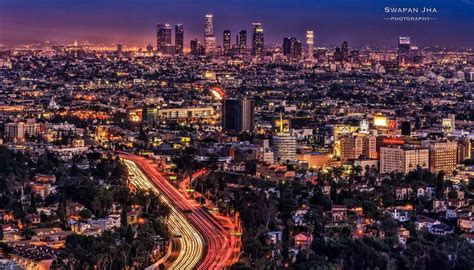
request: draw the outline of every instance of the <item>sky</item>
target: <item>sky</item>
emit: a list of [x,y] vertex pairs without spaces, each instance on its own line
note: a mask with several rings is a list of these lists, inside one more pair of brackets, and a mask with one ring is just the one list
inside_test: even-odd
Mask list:
[[[222,42],[222,32],[227,29],[232,31],[234,38],[239,30],[244,29],[250,32],[251,22],[262,22],[265,34],[265,43],[281,43],[284,36],[295,36],[304,41],[305,30],[314,30],[316,45],[339,44],[345,40],[354,45],[381,45],[396,46],[398,36],[410,36],[413,44],[424,46],[437,45],[447,47],[474,47],[474,0],[277,0],[83,0],[0,0],[0,44],[19,44],[49,40],[54,41],[73,42],[74,40],[107,43],[121,43],[132,45],[155,44],[156,23],[183,23],[185,30],[185,45],[189,45],[189,40],[196,37],[203,38],[204,20],[205,14],[210,13],[214,15],[214,27],[218,42]],[[384,13],[384,7],[428,7],[437,9],[438,14],[431,14],[438,19],[432,22],[386,22],[383,18],[388,16]]]

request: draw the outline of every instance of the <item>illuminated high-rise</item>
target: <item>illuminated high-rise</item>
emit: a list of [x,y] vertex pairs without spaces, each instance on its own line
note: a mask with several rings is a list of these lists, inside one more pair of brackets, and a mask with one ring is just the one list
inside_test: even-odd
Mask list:
[[285,37],[283,40],[283,53],[286,57],[287,56],[291,54],[291,38]]
[[342,43],[341,50],[342,56],[342,60],[347,61],[349,57],[349,46],[347,41],[345,41]]
[[213,20],[213,15],[211,14],[207,14],[205,18],[205,36],[212,36],[214,35]]
[[283,54],[289,58],[300,58],[302,53],[302,47],[301,42],[294,37],[285,37],[283,43]]
[[253,23],[252,26],[252,53],[254,56],[258,56],[260,57],[264,55],[264,31],[262,26],[261,23]]
[[408,62],[410,54],[410,48],[411,46],[410,37],[399,37],[398,46],[398,60],[399,64],[405,64]]
[[184,29],[182,24],[176,24],[175,27],[175,46],[176,54],[181,55],[184,53]]
[[211,14],[207,14],[205,18],[204,44],[206,52],[207,53],[211,53],[215,52],[216,48],[216,37],[214,36],[213,19],[213,15]]
[[312,30],[308,30],[306,33],[306,44],[307,48],[306,55],[306,59],[311,60],[313,59],[314,43],[314,33]]
[[238,43],[239,53],[244,53],[247,49],[247,31],[245,30],[241,30],[239,33]]
[[165,54],[169,53],[169,49],[172,45],[172,28],[170,24],[158,24],[157,27],[157,52]]
[[223,43],[224,53],[228,54],[231,48],[231,31],[229,30],[225,30],[223,33]]
[[190,54],[195,56],[204,54],[204,50],[203,46],[200,42],[198,38],[195,38],[190,41]]
[[222,121],[223,129],[228,132],[235,133],[239,133],[245,131],[252,132],[254,127],[254,102],[252,99],[244,98],[229,98],[223,101],[222,114]]

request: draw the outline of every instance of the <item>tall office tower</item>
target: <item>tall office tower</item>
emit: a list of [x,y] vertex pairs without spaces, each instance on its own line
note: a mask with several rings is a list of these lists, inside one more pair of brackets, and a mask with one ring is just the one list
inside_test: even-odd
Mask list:
[[293,51],[293,58],[297,58],[297,59],[301,58],[302,54],[302,45],[301,41],[297,40],[296,41],[294,44]]
[[340,47],[336,47],[334,54],[334,57],[335,61],[343,61],[343,57],[342,52]]
[[199,40],[196,38],[190,41],[190,51],[191,55],[197,55],[197,52],[199,44]]
[[244,131],[248,131],[252,132],[254,127],[254,100],[245,97],[241,99],[242,109],[242,130]]
[[411,44],[410,39],[410,37],[399,37],[398,46],[398,60],[399,64],[407,64],[409,60]]
[[261,23],[253,23],[252,26],[252,35],[253,33],[252,40],[252,55],[262,57],[264,54],[264,32]]
[[291,38],[285,37],[284,36],[283,43],[283,55],[288,56],[291,54]]
[[118,45],[117,43],[117,53],[122,53],[123,51],[123,44],[119,43]]
[[245,131],[253,132],[254,112],[254,102],[252,99],[244,98],[237,99],[235,98],[231,98],[223,100],[222,115],[222,121],[223,129],[228,132],[235,133],[239,133]]
[[169,53],[169,49],[172,45],[172,28],[170,24],[158,24],[157,27],[157,51],[160,53],[167,54]]
[[239,33],[239,39],[238,43],[239,53],[244,53],[247,49],[247,31],[245,30],[241,30]]
[[198,55],[203,55],[204,53],[204,49],[198,38],[196,38],[190,41],[190,51],[191,55],[197,56]]
[[205,27],[204,38],[204,42],[206,53],[211,53],[215,52],[216,48],[216,37],[214,36],[213,19],[213,15],[211,14],[207,14],[205,18]]
[[285,37],[283,43],[283,54],[288,57],[291,58],[297,58],[301,57],[302,50],[302,46],[300,41],[299,41],[294,37],[289,37],[291,38]]
[[277,135],[272,137],[273,149],[275,154],[274,156],[276,161],[281,161],[279,162],[286,163],[287,161],[291,162],[295,161],[296,157],[296,137],[292,136],[288,133],[277,133]]
[[411,46],[410,49],[409,54],[409,58],[412,63],[417,64],[421,63],[422,62],[422,58],[418,47],[416,46]]
[[176,24],[175,27],[175,46],[176,54],[181,55],[183,55],[184,51],[184,29],[182,24]]
[[421,167],[423,169],[429,169],[429,149],[423,148],[417,148],[403,147],[400,146],[396,147],[380,147],[380,172],[381,174],[393,172],[398,172],[407,173],[417,169],[417,167]]
[[314,46],[314,33],[312,30],[308,30],[306,33],[306,47],[307,45],[306,57],[304,57],[308,60],[313,60]]
[[223,33],[223,43],[224,53],[227,54],[230,52],[231,46],[231,31],[229,30],[225,30]]
[[436,173],[442,171],[447,175],[452,175],[454,170],[456,169],[457,161],[457,157],[458,143],[455,141],[440,141],[436,142],[425,142],[421,145],[429,146],[430,156],[430,170]]
[[214,35],[213,20],[213,15],[211,14],[206,14],[205,19],[205,36],[212,36]]
[[347,41],[344,41],[342,44],[341,48],[342,58],[345,62],[346,61],[349,59],[349,46]]

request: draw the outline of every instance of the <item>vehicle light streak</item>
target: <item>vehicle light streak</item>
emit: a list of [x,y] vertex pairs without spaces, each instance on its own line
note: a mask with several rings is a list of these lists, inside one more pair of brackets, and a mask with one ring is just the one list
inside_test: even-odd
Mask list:
[[[170,230],[172,235],[176,236],[180,236],[173,239],[169,249],[165,256],[147,269],[155,269],[161,264],[165,265],[166,269],[195,269],[200,261],[203,255],[205,244],[203,239],[196,229],[192,226],[182,213],[174,206],[167,197],[161,194],[162,201],[170,207],[170,216],[166,221]],[[160,193],[159,191],[142,172],[133,161],[123,159],[124,163],[133,177],[130,178],[131,183],[138,188],[144,190],[152,190],[155,192]]]
[[187,219],[191,224],[201,235],[205,243],[206,250],[205,255],[198,264],[197,269],[207,270],[210,269],[223,269],[229,266],[236,261],[240,252],[240,239],[237,240],[238,237],[230,235],[228,231],[219,223],[217,219],[198,203],[192,199],[188,199],[161,174],[154,165],[142,157],[126,154],[121,154],[121,158],[126,160],[133,161],[161,193],[179,210],[186,213]]

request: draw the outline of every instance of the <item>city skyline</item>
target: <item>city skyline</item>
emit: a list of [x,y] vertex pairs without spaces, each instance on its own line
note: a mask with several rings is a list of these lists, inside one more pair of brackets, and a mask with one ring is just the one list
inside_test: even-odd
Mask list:
[[0,269],[51,270],[75,269],[226,270],[248,269],[263,270],[333,269],[448,270],[474,269],[474,35],[474,0],[172,0],[0,0]]
[[[171,3],[142,0],[138,2],[115,1],[113,6],[109,0],[94,4],[88,0],[77,3],[61,3],[51,0],[34,3],[26,0],[22,1],[1,0],[0,5],[0,44],[12,45],[43,41],[47,40],[60,42],[87,41],[97,43],[122,43],[128,45],[139,45],[156,44],[154,40],[156,25],[168,23],[172,25],[183,24],[185,33],[184,44],[187,49],[191,40],[197,37],[203,42],[204,18],[205,14],[213,14],[214,34],[220,46],[223,42],[222,34],[224,30],[231,30],[232,42],[240,29],[251,33],[251,23],[261,22],[265,30],[265,44],[281,44],[285,36],[294,36],[303,41],[307,30],[313,30],[315,35],[315,45],[338,44],[343,40],[358,46],[367,45],[394,45],[394,40],[400,36],[414,36],[420,46],[437,45],[455,47],[470,47],[474,40],[468,33],[474,20],[470,15],[474,10],[474,6],[468,1],[459,0],[453,1],[431,1],[427,4],[422,1],[410,1],[411,5],[421,7],[425,4],[439,9],[439,20],[432,22],[383,22],[383,8],[388,5],[389,1],[366,1],[362,3],[348,1],[331,4],[327,1],[316,3],[304,0],[298,1],[279,0],[280,5],[270,5],[266,0],[256,3],[248,1],[226,1],[226,3],[214,3],[210,9],[207,3],[194,3],[182,0]],[[390,6],[401,6],[402,1],[390,1]]]

